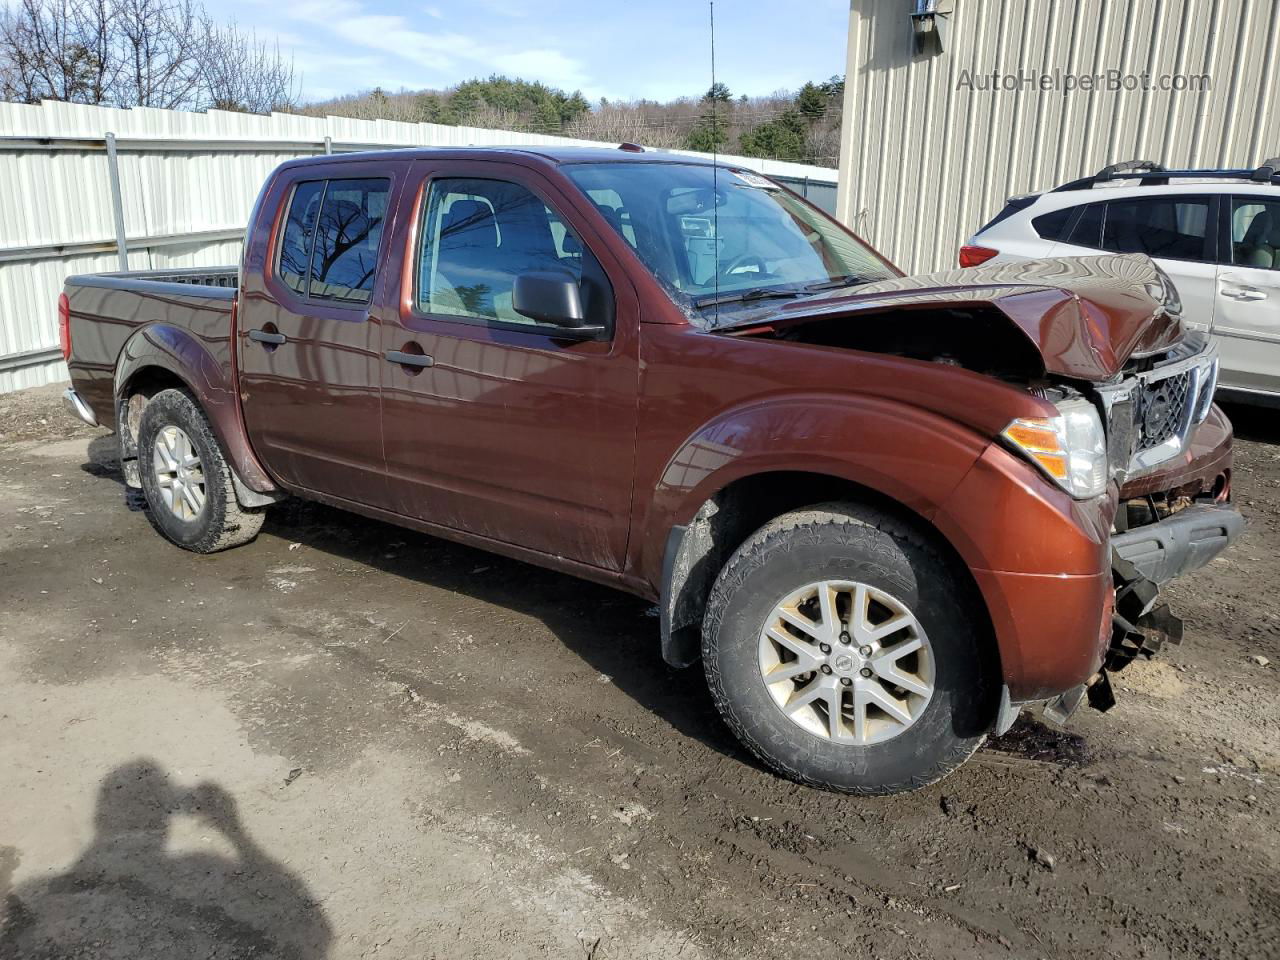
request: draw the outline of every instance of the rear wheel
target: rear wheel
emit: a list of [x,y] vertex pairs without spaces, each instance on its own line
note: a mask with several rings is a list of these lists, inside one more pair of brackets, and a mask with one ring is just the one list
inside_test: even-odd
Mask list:
[[230,470],[204,414],[192,398],[182,390],[168,389],[154,395],[142,412],[138,429],[139,474],[152,525],[165,537],[181,547],[199,553],[211,553],[248,542],[258,535],[265,518],[264,509],[247,510],[236,501]]
[[967,759],[983,741],[994,717],[997,676],[984,617],[959,573],[920,534],[885,514],[850,504],[827,504],[779,516],[747,540],[722,569],[709,600],[704,627],[704,664],[716,704],[740,740],[769,766],[795,780],[848,793],[891,793],[920,787],[940,779]]

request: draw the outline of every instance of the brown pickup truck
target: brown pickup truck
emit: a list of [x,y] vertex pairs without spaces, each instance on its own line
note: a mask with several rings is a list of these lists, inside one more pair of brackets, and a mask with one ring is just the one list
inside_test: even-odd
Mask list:
[[715,702],[740,740],[780,773],[808,783],[862,794],[910,789],[943,777],[1033,702],[1060,722],[1083,700],[1109,706],[1107,673],[1181,635],[1181,624],[1158,599],[1159,584],[1208,562],[1238,534],[1243,520],[1230,504],[1232,428],[1213,403],[1217,359],[1202,336],[1183,327],[1176,290],[1153,263],[1140,255],[1034,261],[907,278],[848,230],[782,187],[752,172],[629,148],[424,150],[323,157],[285,163],[271,175],[251,215],[240,269],[72,276],[59,305],[74,412],[117,433],[126,482],[142,489],[158,532],[185,549],[207,553],[253,540],[268,505],[287,495],[305,497],[612,585],[658,603],[662,654],[676,668],[702,660]]

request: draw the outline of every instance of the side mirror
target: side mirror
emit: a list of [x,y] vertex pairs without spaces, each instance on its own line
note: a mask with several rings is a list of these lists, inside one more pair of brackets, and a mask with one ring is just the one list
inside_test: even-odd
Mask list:
[[564,328],[575,333],[594,334],[598,328],[587,325],[578,283],[567,274],[558,272],[533,272],[520,275],[514,281],[512,307],[517,313],[539,322]]

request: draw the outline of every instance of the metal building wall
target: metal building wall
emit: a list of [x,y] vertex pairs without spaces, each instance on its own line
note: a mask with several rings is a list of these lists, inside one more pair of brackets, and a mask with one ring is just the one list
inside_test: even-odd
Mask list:
[[[327,137],[336,151],[373,146],[446,146],[598,143],[524,133],[461,127],[276,114],[259,116],[217,111],[201,114],[142,108],[126,110],[48,102],[38,105],[0,103],[0,392],[66,379],[57,343],[56,300],[67,274],[118,270],[115,224],[104,135],[111,131],[118,140],[118,173],[130,269],[222,265],[238,261],[241,234],[257,192],[271,169],[288,158],[325,152]],[[774,176],[827,209],[834,210],[836,170],[792,163],[722,155],[720,160]],[[79,146],[65,138],[83,138]]]
[[[1260,0],[942,0],[952,10],[944,52],[915,54],[909,13],[917,7],[913,0],[851,0],[838,216],[909,273],[952,267],[961,243],[1000,209],[1007,197],[1048,188],[1124,159],[1153,159],[1172,167],[1248,167],[1280,154],[1280,1]],[[1077,75],[1106,73],[1209,75],[1210,89],[1109,91],[975,90],[959,86],[965,69],[977,74],[1062,71]]]

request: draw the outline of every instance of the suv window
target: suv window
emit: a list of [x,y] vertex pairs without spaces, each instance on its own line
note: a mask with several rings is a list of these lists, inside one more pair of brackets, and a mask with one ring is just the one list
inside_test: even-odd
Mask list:
[[390,183],[389,178],[306,181],[298,184],[291,199],[279,257],[279,277],[294,291],[310,298],[366,303],[371,299],[379,245],[386,214]]
[[1056,241],[1065,239],[1064,235],[1067,227],[1076,208],[1069,207],[1050,212],[1034,218],[1031,222],[1033,228],[1041,239]]
[[1280,269],[1280,201],[1267,200],[1260,197],[1234,197],[1232,201],[1231,230],[1232,264],[1270,269]]
[[423,312],[512,324],[544,326],[514,311],[511,299],[516,277],[527,272],[561,272],[578,283],[587,322],[607,326],[613,294],[601,267],[570,226],[526,187],[507,181],[462,178],[433,180],[425,202],[417,267],[417,308]]
[[1072,229],[1068,243],[1074,245],[1097,249],[1102,249],[1102,231],[1106,203],[1090,203],[1081,208],[1080,218]]
[[1162,258],[1214,262],[1212,222],[1209,199],[1202,197],[1143,197],[1107,201],[1102,248],[1109,251],[1121,253],[1140,253]]

